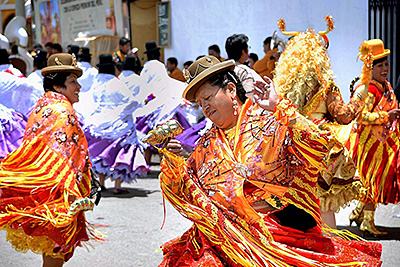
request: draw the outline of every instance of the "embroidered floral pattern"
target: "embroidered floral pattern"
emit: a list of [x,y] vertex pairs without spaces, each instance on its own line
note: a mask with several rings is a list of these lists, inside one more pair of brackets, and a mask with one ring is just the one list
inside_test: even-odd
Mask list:
[[68,121],[71,125],[75,125],[76,123],[76,119],[74,115],[68,115]]
[[48,108],[47,108],[43,111],[42,116],[44,118],[46,118],[50,116],[52,112],[52,109]]
[[79,139],[79,135],[77,133],[73,133],[72,138],[73,141],[77,144]]
[[62,143],[67,141],[67,134],[63,132],[59,132],[55,134],[56,136],[56,138],[55,138],[58,142]]
[[38,129],[40,125],[38,122],[35,122],[32,127],[32,132],[36,132]]

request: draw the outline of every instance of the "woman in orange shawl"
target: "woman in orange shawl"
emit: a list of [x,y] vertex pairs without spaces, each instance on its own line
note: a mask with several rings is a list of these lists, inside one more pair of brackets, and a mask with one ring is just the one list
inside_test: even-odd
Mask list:
[[317,127],[296,112],[296,108],[289,100],[282,98],[276,105],[276,95],[271,82],[267,85],[258,82],[254,91],[255,103],[245,97],[245,90],[233,71],[235,65],[232,60],[220,62],[214,57],[208,56],[199,59],[189,67],[185,74],[189,84],[183,94],[184,98],[201,106],[205,114],[215,125],[201,138],[190,157],[186,161],[175,153],[183,150],[177,141],[170,142],[161,152],[165,155],[161,164],[160,184],[165,197],[183,216],[193,221],[194,225],[181,236],[163,245],[164,259],[159,266],[348,266],[380,266],[381,245],[377,243],[345,240],[339,237],[329,237],[321,224],[319,202],[316,196],[316,186],[319,170],[324,169],[329,145],[329,133],[320,131]]
[[91,183],[89,171],[91,164],[88,158],[87,142],[75,114],[72,104],[79,101],[79,92],[81,87],[76,79],[82,75],[82,70],[76,66],[74,58],[68,54],[54,54],[48,60],[48,67],[43,69],[45,95],[38,101],[28,120],[23,141],[20,147],[3,159],[0,164],[0,230],[7,231],[7,239],[17,251],[25,252],[29,250],[43,255],[44,266],[62,266],[65,261],[72,257],[75,247],[79,246],[94,234],[88,230],[83,210],[93,209],[93,200],[88,198],[91,192]]
[[347,145],[357,166],[363,186],[360,202],[350,216],[350,225],[354,220],[360,228],[363,235],[367,232],[374,236],[378,236],[387,235],[387,233],[377,230],[374,224],[374,214],[377,204],[399,203],[400,197],[400,175],[398,166],[399,162],[398,154],[400,150],[399,127],[400,110],[398,108],[396,97],[390,84],[387,80],[389,69],[387,57],[390,53],[390,49],[385,49],[382,41],[378,39],[375,39],[364,42],[372,50],[372,80],[368,87],[368,100],[362,114],[361,121],[353,131]]

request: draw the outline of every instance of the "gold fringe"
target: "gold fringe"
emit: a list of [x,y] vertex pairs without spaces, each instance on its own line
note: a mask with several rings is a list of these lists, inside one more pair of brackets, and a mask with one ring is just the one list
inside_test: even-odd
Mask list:
[[360,75],[361,84],[364,85],[368,86],[372,78],[372,65],[373,59],[372,50],[370,46],[368,45],[366,41],[364,41],[361,45],[359,49],[359,53],[358,55],[363,62],[364,60],[364,64],[362,68],[361,77]]
[[353,199],[358,199],[362,185],[360,181],[355,181],[351,183],[344,185],[333,185],[327,190],[322,189],[318,184],[317,187],[317,196],[320,200],[320,208],[321,212],[333,211],[338,212],[340,208],[344,208],[348,206],[350,201],[355,200]]
[[22,229],[14,229],[7,226],[0,228],[0,230],[6,230],[6,239],[12,246],[16,251],[20,252],[25,253],[29,250],[36,254],[44,254],[53,258],[59,258],[64,259],[64,253],[54,253],[53,250],[55,246],[55,242],[49,238],[45,236],[32,236],[26,235]]

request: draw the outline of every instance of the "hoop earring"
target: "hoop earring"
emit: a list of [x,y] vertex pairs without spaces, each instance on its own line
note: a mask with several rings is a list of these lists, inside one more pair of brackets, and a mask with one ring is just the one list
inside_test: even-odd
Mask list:
[[235,98],[233,101],[233,105],[234,113],[232,113],[236,116],[238,113],[237,112],[238,108],[237,101]]

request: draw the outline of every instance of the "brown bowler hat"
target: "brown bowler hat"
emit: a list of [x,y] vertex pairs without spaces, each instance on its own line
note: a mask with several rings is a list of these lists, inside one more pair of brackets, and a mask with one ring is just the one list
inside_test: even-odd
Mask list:
[[59,53],[50,56],[47,63],[47,67],[43,68],[41,72],[43,77],[44,76],[50,73],[61,72],[70,72],[76,74],[79,78],[82,74],[82,69],[80,69],[77,65],[77,64],[73,55],[66,53]]
[[188,85],[183,93],[183,97],[189,101],[195,103],[195,93],[210,77],[219,73],[226,70],[232,70],[235,68],[235,64],[234,60],[229,60],[222,62],[214,56],[205,56],[192,63],[189,68],[184,70],[184,76]]

